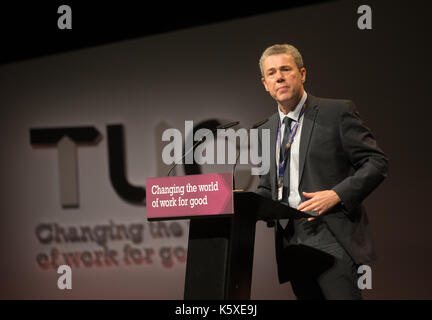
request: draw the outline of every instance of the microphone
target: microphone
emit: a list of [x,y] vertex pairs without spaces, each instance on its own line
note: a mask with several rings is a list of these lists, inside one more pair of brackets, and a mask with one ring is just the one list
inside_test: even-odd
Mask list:
[[[234,163],[232,171],[233,181],[233,190],[235,190],[235,173],[236,165],[237,165],[240,154],[241,153],[237,151],[237,154],[235,164]],[[268,117],[267,119],[264,119],[254,124],[249,130],[251,129],[255,129],[262,125],[268,121]]]
[[262,125],[268,121],[268,119],[264,119],[260,121],[252,126],[251,129],[255,129]]
[[237,121],[233,121],[235,122],[232,122],[225,124],[217,126],[216,128],[212,130],[213,133],[217,131],[217,129],[227,129],[237,125],[241,122]]
[[[185,157],[196,147],[203,142],[204,142],[208,134],[204,136],[199,140],[186,152],[184,154],[181,159],[174,164],[169,170],[166,176],[169,176],[172,170],[181,162],[182,162]],[[222,124],[211,130],[211,132],[212,134],[218,130],[219,129],[227,129],[235,126],[239,124],[241,122],[237,121],[233,121],[235,122],[231,122],[224,124]]]

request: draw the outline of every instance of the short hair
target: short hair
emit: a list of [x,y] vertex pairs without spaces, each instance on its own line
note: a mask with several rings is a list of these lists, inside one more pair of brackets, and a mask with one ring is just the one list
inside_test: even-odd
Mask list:
[[291,45],[287,44],[275,44],[265,49],[265,51],[263,52],[259,61],[259,65],[261,72],[262,76],[264,76],[263,63],[264,60],[268,57],[272,55],[283,54],[289,54],[293,57],[294,61],[299,69],[303,67],[303,60],[301,55],[297,48]]

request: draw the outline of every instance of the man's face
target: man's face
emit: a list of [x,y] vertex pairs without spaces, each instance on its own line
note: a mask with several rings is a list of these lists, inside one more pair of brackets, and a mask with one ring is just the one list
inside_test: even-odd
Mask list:
[[281,105],[288,106],[298,102],[302,95],[304,90],[303,87],[306,77],[306,72],[305,68],[298,69],[297,65],[295,64],[294,59],[290,54],[279,54],[268,56],[262,63],[264,75],[262,81],[266,89],[273,98]]

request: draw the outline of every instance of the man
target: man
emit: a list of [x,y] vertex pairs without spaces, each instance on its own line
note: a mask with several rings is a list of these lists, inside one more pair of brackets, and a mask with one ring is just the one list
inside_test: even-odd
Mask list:
[[280,283],[290,281],[294,292],[298,299],[361,299],[361,292],[357,284],[357,266],[371,262],[375,258],[366,214],[362,202],[386,177],[388,160],[377,144],[369,129],[364,126],[352,101],[317,98],[305,92],[303,85],[306,80],[306,71],[300,54],[296,48],[290,45],[273,45],[264,51],[259,62],[264,87],[277,102],[277,111],[260,129],[270,129],[270,169],[268,173],[260,177],[257,193],[281,202],[299,210],[315,213],[317,217],[276,221],[275,226],[276,255]]

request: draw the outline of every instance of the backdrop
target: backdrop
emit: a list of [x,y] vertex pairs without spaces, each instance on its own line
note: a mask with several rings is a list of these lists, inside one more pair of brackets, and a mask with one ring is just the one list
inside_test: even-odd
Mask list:
[[[211,120],[222,122],[239,120],[245,129],[276,112],[276,104],[265,91],[260,81],[258,62],[261,53],[267,46],[277,43],[291,43],[301,51],[307,70],[306,92],[321,97],[352,99],[356,104],[362,117],[390,159],[390,176],[366,201],[378,258],[372,265],[372,289],[363,292],[366,299],[432,299],[432,286],[429,278],[432,262],[429,234],[432,221],[428,200],[428,184],[431,177],[428,91],[426,87],[431,69],[428,18],[422,1],[412,1],[409,6],[389,1],[368,1],[372,11],[372,30],[360,30],[357,25],[359,2],[338,1],[277,12],[18,62],[0,66],[0,133],[1,145],[0,174],[0,299],[182,299],[187,251],[188,220],[148,223],[142,193],[146,178],[163,175],[168,171],[161,158],[161,150],[166,143],[161,140],[163,129],[177,128],[184,132],[184,120],[193,120],[195,125]],[[273,231],[259,221],[256,235],[252,290],[252,299],[294,299],[289,284],[278,285],[275,262]],[[37,129],[88,127],[91,133],[76,147],[76,160],[68,164],[77,170],[78,206],[64,207],[61,201],[59,167],[61,156],[56,146]],[[56,265],[66,263],[72,266],[72,290],[58,290]],[[252,191],[257,183],[246,164],[238,172],[238,185]],[[231,166],[206,166],[201,172],[230,172]],[[124,168],[124,180],[114,184],[110,178],[110,165],[114,176]],[[130,199],[121,192],[130,187],[137,197]],[[109,156],[109,149],[116,150],[117,159]],[[183,168],[176,168],[176,175],[184,174]]]

